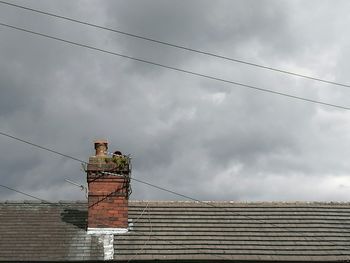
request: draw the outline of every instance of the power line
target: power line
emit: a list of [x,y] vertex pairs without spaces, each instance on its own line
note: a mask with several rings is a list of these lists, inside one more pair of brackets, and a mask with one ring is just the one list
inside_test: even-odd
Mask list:
[[[138,250],[134,255],[127,263],[135,259],[138,254],[143,251],[146,245],[150,240],[151,238],[168,243],[174,245],[178,247],[182,247],[186,249],[194,249],[190,247],[182,244],[178,244],[170,240],[165,240],[153,235],[152,237],[152,233],[153,231],[152,229],[152,225],[150,217],[149,208],[148,209],[148,217],[150,228],[149,234],[146,233],[142,231],[137,231],[133,233],[137,235],[141,235],[145,236],[148,235],[148,237],[144,243],[141,249]],[[226,260],[232,260],[232,255],[230,258],[229,255],[227,255],[222,256],[222,255],[214,254],[215,257]],[[132,221],[133,224],[136,224],[137,222],[142,216],[144,212],[147,208],[150,202],[151,201],[148,201],[146,206],[136,220],[137,221]],[[197,249],[194,250],[196,250],[199,252],[201,252]]]
[[54,204],[50,202],[45,200],[32,195],[10,187],[2,184],[0,184],[0,186],[7,189],[21,194],[32,198],[40,201],[45,203],[52,204]]
[[[202,203],[208,204],[204,202],[198,199],[182,194],[176,192],[165,188],[163,187],[158,186],[148,182],[133,178],[130,178],[135,181],[152,187],[169,193],[185,198],[196,202]],[[213,205],[207,204],[210,206],[212,206]],[[214,207],[216,207],[215,205]]]
[[17,189],[13,188],[3,184],[0,184],[0,187],[2,187],[4,188],[18,193],[32,198],[41,201],[43,203],[49,204],[55,206],[60,206],[65,207],[70,206],[62,203],[56,203],[48,201],[44,199],[38,197],[31,194],[26,193]]
[[6,27],[31,34],[40,36],[58,41],[77,46],[86,48],[92,50],[97,51],[111,55],[117,56],[144,63],[164,68],[183,73],[221,82],[243,87],[246,88],[258,91],[286,97],[290,98],[320,105],[332,107],[345,110],[350,110],[350,108],[345,106],[320,101],[289,94],[272,90],[241,83],[224,79],[191,71],[170,66],[150,61],[143,59],[130,56],[107,50],[84,44],[79,43],[45,34],[41,33],[18,27],[0,22],[0,25]]
[[323,79],[290,71],[285,70],[263,65],[238,59],[225,56],[206,51],[196,49],[172,43],[159,40],[152,38],[131,33],[91,23],[68,17],[36,9],[11,3],[4,1],[0,1],[1,4],[3,4],[30,11],[49,16],[69,21],[88,26],[116,33],[143,40],[184,50],[221,59],[243,64],[276,72],[290,75],[311,80],[329,84],[334,85],[350,88],[350,85]]
[[19,138],[6,133],[0,131],[0,135],[2,135],[13,139],[30,145],[44,150],[55,154],[60,155],[64,157],[72,159],[77,161],[82,162],[87,164],[86,162],[74,157],[64,154],[59,152],[42,146]]
[[[224,210],[235,215],[238,215],[264,224],[268,224],[277,228],[285,231],[290,233],[299,234],[300,237],[307,240],[300,231],[296,231],[292,229],[280,226],[274,223],[269,223],[261,219],[257,219],[253,217],[229,210],[223,207],[216,206],[208,202],[205,202],[195,198],[167,189],[163,187],[159,186],[137,179],[131,177],[131,179],[135,181],[152,187],[172,194],[200,203],[207,206]],[[22,139],[16,137],[0,131],[0,135],[2,135],[11,138],[38,148],[44,150],[69,158],[76,161],[87,163],[87,162],[71,156],[66,154],[61,153],[53,150]],[[53,204],[53,203],[44,200],[17,190],[3,185],[0,185],[1,186],[6,188],[23,194],[48,203]],[[318,240],[325,241],[329,243],[335,245],[339,245],[334,242],[325,239],[321,237],[313,237],[313,239]],[[341,245],[340,247],[347,248],[345,249],[350,249],[350,247]]]

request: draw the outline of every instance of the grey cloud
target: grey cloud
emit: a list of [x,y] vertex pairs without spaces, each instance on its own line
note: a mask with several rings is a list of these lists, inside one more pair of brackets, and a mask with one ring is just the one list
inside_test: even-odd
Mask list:
[[[151,1],[143,2],[131,1],[127,3],[119,2],[110,2],[107,8],[110,20],[106,23],[111,27],[115,27],[121,30],[168,42],[243,59],[241,52],[244,46],[251,46],[255,48],[254,52],[269,54],[279,52],[285,53],[286,49],[289,55],[299,48],[290,30],[288,11],[289,7],[287,3],[282,4],[278,1],[249,1],[241,2],[223,1],[214,3],[210,1],[195,1],[180,3],[176,3],[160,1]],[[186,65],[191,57],[199,57],[202,61],[207,58],[195,54],[132,38],[115,36],[116,42],[129,54],[162,63],[174,65]],[[158,70],[153,68],[145,67],[136,63],[135,67],[140,67],[142,72]],[[247,61],[254,58],[246,57]]]
[[[134,177],[201,199],[260,200],[291,200],[295,199],[342,200],[347,196],[338,186],[347,184],[349,126],[345,125],[348,116],[344,112],[276,96],[149,66],[23,34],[1,28],[0,65],[0,110],[1,130],[85,160],[93,153],[93,139],[106,138],[110,141],[110,150],[118,149],[133,156]],[[305,12],[303,2],[280,1],[188,2],[118,2],[102,1],[77,2],[63,1],[56,2],[34,1],[30,5],[155,38],[261,62],[301,65],[296,71],[311,68],[313,72],[327,72],[330,66],[319,56],[310,62],[310,51],[319,51],[326,57],[333,51],[335,75],[346,77],[346,60],[342,55],[348,43],[347,37],[339,38],[339,49],[333,50],[333,41],[318,43],[326,37],[319,31],[313,38],[309,35],[315,24],[307,25],[307,14],[312,8],[311,4]],[[346,91],[314,83],[186,53],[105,32],[47,18],[21,13],[11,9],[8,15],[1,13],[9,21],[81,42],[154,60],[249,84],[316,99],[347,102]],[[0,178],[1,182],[50,200],[85,198],[81,192],[65,182],[64,177],[85,184],[85,177],[79,163],[41,151],[2,137],[0,143],[8,151],[0,153]],[[174,199],[179,198],[133,181],[133,199]],[[324,16],[320,11],[330,9],[338,13],[339,7],[333,7],[326,1],[317,15],[310,15],[321,28],[338,28],[336,23],[347,24],[347,20],[339,19],[331,25],[326,25],[330,14]],[[26,198],[1,189],[0,198]]]

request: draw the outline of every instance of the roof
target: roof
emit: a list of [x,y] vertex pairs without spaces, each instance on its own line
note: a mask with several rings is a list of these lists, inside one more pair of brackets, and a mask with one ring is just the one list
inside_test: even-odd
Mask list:
[[[258,260],[271,261],[337,261],[350,259],[350,203],[282,203],[278,202],[272,203],[206,202],[207,204],[195,202],[181,202],[129,201],[129,233],[113,236],[114,260],[177,260],[241,260],[254,261]],[[86,234],[87,203],[83,202],[71,202],[50,204],[31,202],[0,202],[0,260],[103,260],[105,255],[103,237]]]

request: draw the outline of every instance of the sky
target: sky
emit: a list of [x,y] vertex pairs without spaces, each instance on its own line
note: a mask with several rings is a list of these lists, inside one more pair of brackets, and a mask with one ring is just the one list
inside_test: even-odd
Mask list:
[[[83,160],[94,154],[93,140],[108,139],[110,152],[119,150],[132,156],[132,177],[202,200],[263,201],[348,201],[350,197],[350,111],[310,103],[170,70],[29,34],[0,26],[0,131]],[[49,0],[18,1],[10,2],[138,35],[250,62],[320,78],[349,85],[350,37],[346,32],[350,26],[349,1],[314,0],[304,1],[287,0],[181,1],[150,0],[144,1],[87,0],[83,1]],[[134,57],[206,75],[315,100],[350,107],[350,88],[327,84],[190,52],[63,20],[0,4],[0,22]],[[0,135],[0,183],[46,200],[85,200],[84,192],[67,182],[65,178],[86,186],[86,177],[79,162],[28,145]],[[185,199],[132,180],[132,199],[155,200],[181,200]],[[0,200],[20,200],[31,198],[0,187]]]

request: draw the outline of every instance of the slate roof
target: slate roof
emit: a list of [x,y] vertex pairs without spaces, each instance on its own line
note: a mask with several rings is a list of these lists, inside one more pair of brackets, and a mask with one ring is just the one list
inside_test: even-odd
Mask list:
[[11,260],[16,261],[27,261],[49,260],[53,261],[68,260],[74,260],[103,259],[103,248],[97,237],[86,234],[86,230],[87,206],[86,202],[73,202],[50,204],[33,201],[16,202],[10,201],[0,203],[0,260],[5,261]]
[[[193,202],[164,202],[130,201],[129,211],[130,229],[128,233],[114,236],[114,260],[121,260],[201,260],[294,261],[344,261],[350,259],[350,203],[264,203],[209,202],[209,205]],[[55,204],[47,204],[35,202],[2,202],[0,206],[0,260],[103,260],[103,246],[97,236],[89,235],[85,233],[87,210],[85,202],[74,202]]]
[[[115,242],[115,257],[126,259],[131,256],[135,259],[149,258],[154,259],[200,259],[223,260],[310,260],[314,261],[350,259],[350,203],[246,203],[224,202],[210,202],[206,205],[194,202],[151,202],[141,218],[135,223],[129,234],[116,237]],[[143,202],[133,202],[129,212],[131,218],[137,217],[147,204]]]

